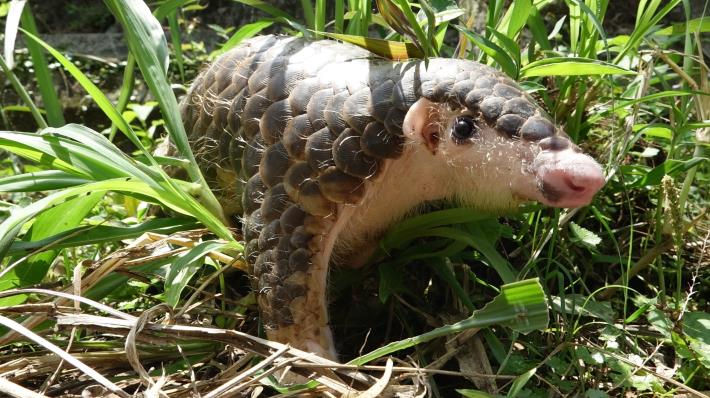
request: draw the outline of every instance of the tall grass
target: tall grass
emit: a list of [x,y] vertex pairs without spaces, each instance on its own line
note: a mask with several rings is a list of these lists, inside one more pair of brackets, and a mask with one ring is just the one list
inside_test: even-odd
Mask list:
[[[364,319],[373,336],[366,346],[371,352],[346,351],[358,365],[407,348],[419,366],[443,367],[442,358],[456,358],[459,368],[511,376],[511,384],[482,383],[480,379],[428,379],[429,389],[439,396],[540,395],[616,396],[632,391],[662,395],[710,388],[710,338],[707,327],[710,317],[703,293],[708,292],[708,145],[710,141],[708,67],[701,49],[702,35],[710,31],[710,17],[691,18],[690,1],[640,0],[628,35],[609,23],[615,5],[605,0],[570,0],[562,4],[547,0],[488,0],[485,28],[477,30],[455,2],[380,0],[301,1],[302,10],[285,10],[269,1],[237,0],[260,10],[264,17],[233,29],[230,37],[210,55],[180,44],[190,40],[183,18],[192,12],[191,1],[163,1],[152,10],[141,0],[105,2],[123,28],[130,50],[118,99],[115,105],[70,59],[41,40],[27,8],[5,27],[25,36],[40,93],[41,109],[7,58],[0,65],[18,95],[31,112],[39,132],[0,131],[0,147],[22,160],[19,173],[0,172],[2,199],[9,202],[0,225],[0,291],[54,282],[53,267],[62,262],[67,275],[80,269],[81,262],[122,247],[121,241],[150,232],[166,233],[202,225],[217,237],[198,242],[170,265],[154,260],[144,269],[163,283],[152,299],[177,307],[191,303],[185,296],[203,270],[218,280],[221,294],[230,294],[217,261],[204,259],[221,251],[238,256],[240,244],[222,221],[219,206],[205,184],[188,144],[170,82],[184,79],[197,60],[205,62],[267,29],[313,38],[334,37],[391,58],[463,57],[492,65],[518,81],[549,111],[575,142],[603,162],[609,184],[587,208],[563,211],[529,205],[502,219],[464,209],[440,210],[401,222],[384,235],[371,266],[356,273],[334,273],[332,296],[340,310],[333,318],[361,343],[360,329],[352,319]],[[113,124],[110,130],[98,133],[93,126],[65,125],[46,56],[51,56],[75,79]],[[157,158],[126,112],[139,78],[159,106],[161,123],[178,149],[181,158]],[[149,218],[145,203],[159,204],[186,218]],[[109,278],[95,286],[96,300],[113,295],[112,288],[128,279]],[[166,164],[184,168],[190,181],[171,180],[160,168]],[[151,288],[135,278],[126,293],[138,302]],[[35,302],[27,293],[0,299],[1,306]],[[466,329],[466,339],[454,345],[436,339]],[[120,131],[137,151],[128,155],[117,147]],[[248,294],[238,302],[222,302],[243,312],[254,296]],[[521,337],[515,319],[538,331]],[[664,22],[678,10],[686,20],[670,25]],[[30,328],[41,324],[35,317],[16,318]],[[472,337],[472,328],[499,324]],[[2,345],[18,338],[6,329]],[[513,291],[518,301],[500,304]],[[71,280],[59,278],[60,287],[71,287]],[[218,317],[217,324],[232,327],[232,322]],[[164,35],[166,24],[173,53]]]

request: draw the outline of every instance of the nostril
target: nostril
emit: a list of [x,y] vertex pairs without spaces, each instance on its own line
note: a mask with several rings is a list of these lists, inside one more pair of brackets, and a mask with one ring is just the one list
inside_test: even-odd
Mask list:
[[570,176],[565,176],[564,181],[568,188],[570,188],[572,191],[580,193],[586,190],[587,189],[586,187],[582,185],[578,185]]

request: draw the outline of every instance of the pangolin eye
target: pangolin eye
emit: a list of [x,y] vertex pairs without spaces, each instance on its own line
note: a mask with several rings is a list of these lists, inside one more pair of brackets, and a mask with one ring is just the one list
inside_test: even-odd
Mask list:
[[455,141],[461,142],[477,135],[478,131],[478,128],[472,118],[468,116],[458,116],[454,122],[452,129],[452,135]]

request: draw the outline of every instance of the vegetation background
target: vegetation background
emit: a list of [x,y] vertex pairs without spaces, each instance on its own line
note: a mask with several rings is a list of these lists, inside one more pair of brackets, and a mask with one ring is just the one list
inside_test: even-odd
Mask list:
[[[349,386],[366,396],[675,396],[707,396],[710,385],[710,221],[708,217],[708,145],[710,141],[708,2],[685,0],[607,1],[603,0],[421,1],[380,0],[321,1],[131,0],[30,2],[0,1],[4,29],[0,103],[0,394],[15,396],[131,396],[234,396],[343,395]],[[340,270],[332,274],[332,320],[344,365],[325,362],[275,343],[249,337],[262,335],[248,276],[242,272],[238,226],[225,226],[190,153],[176,103],[204,64],[250,36],[267,33],[334,37],[405,57],[465,57],[491,64],[520,81],[581,146],[604,164],[609,183],[590,206],[568,212],[531,205],[502,218],[436,204],[431,213],[403,221],[386,235],[375,258],[365,270]],[[314,371],[319,381],[285,388],[274,375],[288,366],[304,375]],[[168,133],[181,151],[179,157],[153,156],[154,150]],[[188,181],[170,179],[161,166],[184,168]],[[159,216],[149,210],[157,204],[175,216]],[[363,365],[360,377],[350,372],[353,366]]]

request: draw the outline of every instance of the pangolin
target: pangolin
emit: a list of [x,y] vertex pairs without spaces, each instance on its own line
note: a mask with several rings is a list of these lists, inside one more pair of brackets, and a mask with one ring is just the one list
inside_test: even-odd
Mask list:
[[328,321],[327,276],[331,261],[354,267],[363,265],[387,228],[428,201],[449,200],[460,205],[495,211],[511,209],[528,200],[556,207],[576,207],[588,204],[605,182],[600,165],[582,152],[515,82],[489,66],[468,60],[435,58],[397,62],[376,56],[362,48],[330,40],[310,41],[302,38],[263,36],[248,40],[222,55],[196,78],[181,106],[182,119],[201,168],[226,212],[242,226],[246,260],[257,292],[260,314],[268,337],[335,360],[337,355]]

